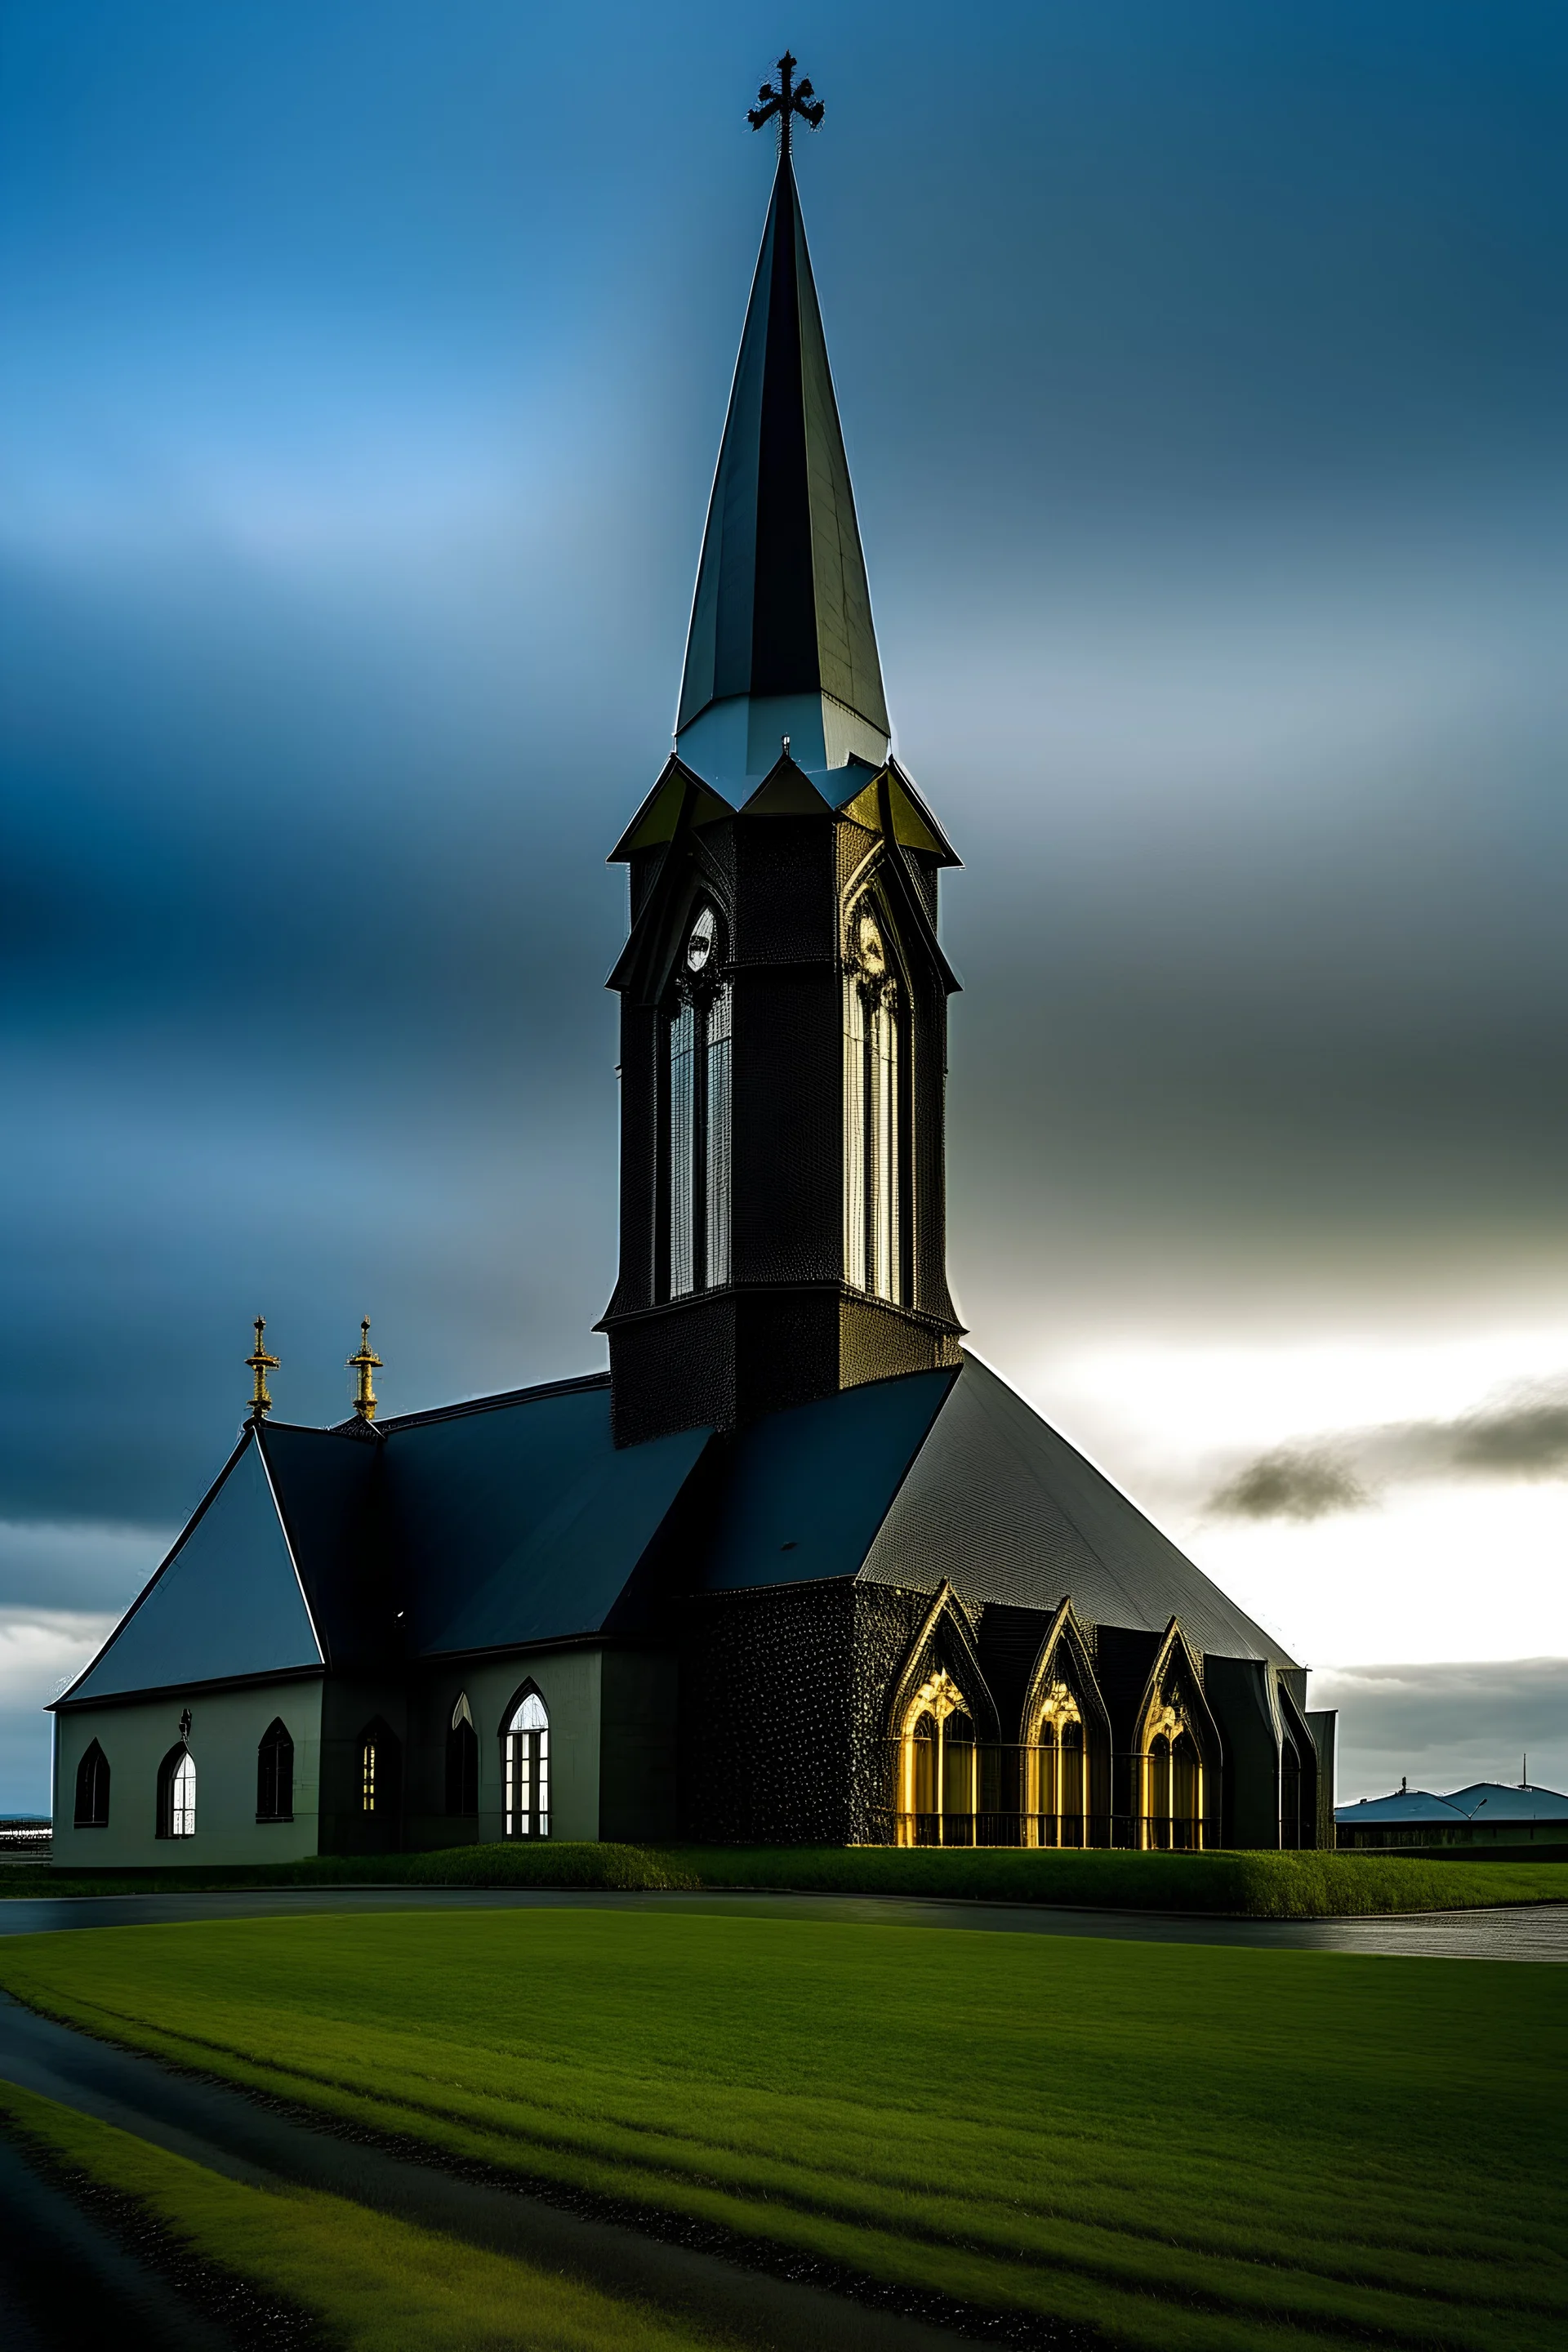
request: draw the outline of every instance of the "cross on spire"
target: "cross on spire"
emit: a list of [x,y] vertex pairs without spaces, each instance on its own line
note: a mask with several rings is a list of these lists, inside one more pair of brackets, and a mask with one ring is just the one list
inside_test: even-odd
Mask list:
[[374,1423],[377,1402],[372,1384],[373,1370],[383,1369],[383,1360],[371,1349],[368,1337],[370,1326],[368,1318],[363,1318],[360,1349],[347,1360],[348,1368],[356,1371],[358,1376],[358,1391],[354,1407],[355,1415],[363,1423]]
[[249,1418],[258,1422],[271,1411],[271,1401],[266,1383],[266,1374],[279,1368],[279,1360],[264,1349],[263,1338],[266,1323],[264,1317],[254,1318],[255,1349],[246,1361],[254,1377],[254,1389]]
[[760,105],[748,110],[748,121],[754,131],[777,115],[781,152],[785,160],[791,155],[792,118],[797,114],[813,131],[820,125],[825,110],[822,101],[814,100],[813,85],[807,78],[795,86],[792,79],[797,61],[786,51],[776,63],[780,84],[777,89],[766,83],[759,89]]

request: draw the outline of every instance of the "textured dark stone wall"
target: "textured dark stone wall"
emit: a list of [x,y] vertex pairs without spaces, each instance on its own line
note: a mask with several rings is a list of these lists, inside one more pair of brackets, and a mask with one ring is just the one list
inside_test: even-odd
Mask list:
[[888,1712],[893,1693],[931,1602],[931,1594],[883,1586],[856,1585],[854,1616],[855,1655],[849,1742],[848,1840],[857,1843],[890,1843],[892,1832]]
[[687,1604],[680,1693],[681,1833],[706,1843],[844,1843],[850,1834],[849,1764],[856,1589],[848,1580],[706,1596]]

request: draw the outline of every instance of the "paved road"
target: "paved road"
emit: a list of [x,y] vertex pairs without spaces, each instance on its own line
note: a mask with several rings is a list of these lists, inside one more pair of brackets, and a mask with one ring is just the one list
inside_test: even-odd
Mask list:
[[818,1921],[1155,1942],[1395,1956],[1568,1963],[1568,1903],[1377,1917],[1285,1922],[904,1898],[776,1894],[633,1894],[549,1889],[473,1890],[414,1888],[324,1888],[0,1899],[0,1936],[102,1927],[336,1913],[483,1908],[593,1908]]

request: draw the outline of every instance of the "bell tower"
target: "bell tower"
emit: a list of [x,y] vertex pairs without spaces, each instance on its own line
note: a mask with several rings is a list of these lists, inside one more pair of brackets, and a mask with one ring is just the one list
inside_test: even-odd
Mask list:
[[793,170],[791,124],[823,113],[786,55],[752,122],[779,121],[779,159],[712,490],[688,642],[674,752],[615,852],[630,872],[630,938],[608,983],[622,998],[620,1275],[607,1312],[616,1439],[622,1444],[706,1423],[722,1429],[867,1381],[958,1362],[960,1330],[945,1276],[944,1106],[947,996],[958,986],[937,937],[939,874],[959,861],[890,749],[889,723],[853,497]]

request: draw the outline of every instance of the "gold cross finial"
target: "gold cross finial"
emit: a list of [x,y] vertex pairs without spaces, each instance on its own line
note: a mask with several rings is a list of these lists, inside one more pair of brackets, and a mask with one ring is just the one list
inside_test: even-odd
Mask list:
[[825,110],[822,101],[814,101],[813,85],[807,79],[795,85],[792,79],[797,61],[787,52],[776,62],[780,83],[777,90],[764,83],[758,91],[761,104],[748,110],[748,121],[754,131],[777,114],[781,151],[785,159],[790,156],[793,119],[797,114],[813,131],[820,125]]
[[348,1360],[348,1367],[357,1371],[359,1387],[354,1410],[357,1416],[366,1423],[374,1423],[377,1402],[372,1384],[373,1370],[383,1368],[382,1360],[370,1348],[368,1337],[370,1326],[368,1318],[363,1318],[361,1346],[359,1351]]
[[246,1361],[254,1375],[254,1389],[249,1418],[258,1421],[270,1412],[272,1402],[266,1383],[266,1373],[279,1368],[279,1359],[265,1350],[262,1338],[266,1327],[265,1317],[254,1318],[255,1349]]

